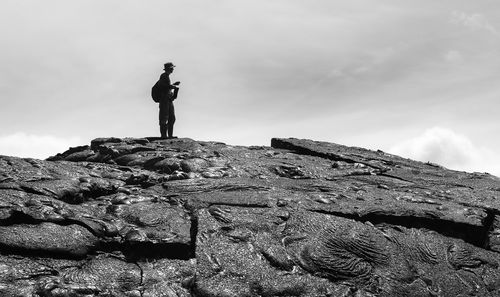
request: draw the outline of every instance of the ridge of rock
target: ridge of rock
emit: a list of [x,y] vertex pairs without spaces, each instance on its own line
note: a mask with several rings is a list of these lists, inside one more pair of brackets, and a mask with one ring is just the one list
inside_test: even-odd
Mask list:
[[270,146],[232,146],[217,142],[203,142],[185,138],[167,139],[150,138],[97,138],[90,145],[76,147],[44,160],[0,156],[0,296],[54,297],[59,296],[316,296],[500,296],[500,179],[488,174],[453,171],[431,163],[418,162],[382,152],[312,140],[273,138]]

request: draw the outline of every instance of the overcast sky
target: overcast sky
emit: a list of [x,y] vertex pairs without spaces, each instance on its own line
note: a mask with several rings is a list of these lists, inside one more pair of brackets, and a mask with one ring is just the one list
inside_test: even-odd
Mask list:
[[272,0],[202,0],[196,1],[56,0],[2,0],[0,4],[0,101],[0,154],[45,158],[73,146],[85,144],[98,137],[141,137],[158,135],[157,106],[150,98],[150,88],[162,73],[163,63],[170,61],[177,65],[171,79],[181,81],[181,90],[176,105],[175,135],[201,140],[212,140],[238,145],[269,145],[271,137],[298,137],[382,150],[425,161],[436,162],[451,168],[470,171],[487,171],[500,176],[500,124],[499,109],[500,83],[500,2],[484,0],[376,0],[316,1]]

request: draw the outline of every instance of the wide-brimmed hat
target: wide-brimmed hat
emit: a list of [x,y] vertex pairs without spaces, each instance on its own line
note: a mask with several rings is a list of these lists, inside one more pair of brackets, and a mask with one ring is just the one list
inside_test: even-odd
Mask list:
[[172,63],[170,62],[168,62],[164,64],[164,70],[171,69],[172,69],[176,66]]

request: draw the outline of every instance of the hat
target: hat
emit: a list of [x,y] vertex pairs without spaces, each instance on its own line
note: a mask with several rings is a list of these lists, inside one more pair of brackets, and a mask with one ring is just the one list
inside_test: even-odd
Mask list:
[[173,63],[169,62],[168,62],[164,64],[164,70],[169,69],[173,69],[175,66]]

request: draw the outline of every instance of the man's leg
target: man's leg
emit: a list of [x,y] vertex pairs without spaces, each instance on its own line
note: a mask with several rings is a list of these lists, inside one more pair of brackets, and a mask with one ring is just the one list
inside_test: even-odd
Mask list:
[[160,130],[161,138],[167,138],[167,125],[161,124],[160,126]]
[[176,118],[175,117],[175,112],[173,102],[170,102],[169,106],[168,119],[167,126],[168,132],[168,136],[169,138],[173,138],[173,129]]
[[159,124],[160,128],[161,138],[167,138],[167,130],[168,112],[169,114],[168,108],[168,104],[166,103],[160,102],[159,107]]

